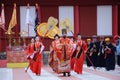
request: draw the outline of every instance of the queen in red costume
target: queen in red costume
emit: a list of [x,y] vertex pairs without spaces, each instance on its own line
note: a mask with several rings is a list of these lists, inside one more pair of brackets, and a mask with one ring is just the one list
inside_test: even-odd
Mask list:
[[59,35],[57,33],[54,37],[55,40],[53,41],[50,47],[50,51],[49,60],[48,59],[50,67],[54,70],[53,71],[57,72],[58,66],[57,68],[58,64],[58,58],[60,58],[60,50],[59,46],[60,42],[59,39]]
[[81,40],[81,36],[82,35],[78,34],[77,47],[76,55],[75,64],[74,71],[79,74],[83,74],[82,73],[84,61],[84,54],[86,53],[87,47],[87,43],[86,45],[85,41]]

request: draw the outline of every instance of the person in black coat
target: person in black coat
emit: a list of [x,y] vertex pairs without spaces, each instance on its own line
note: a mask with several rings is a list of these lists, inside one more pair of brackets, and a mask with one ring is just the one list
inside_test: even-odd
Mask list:
[[97,42],[97,37],[95,36],[93,36],[93,39],[90,45],[90,48],[88,49],[90,52],[90,56],[89,54],[92,64],[93,62],[94,67],[98,67],[99,63],[98,62],[98,58],[99,46],[100,46],[98,40]]
[[105,57],[104,57],[106,60],[106,66],[105,67],[107,71],[112,70],[116,69],[115,68],[115,53],[116,49],[114,45],[111,43],[110,38],[105,38],[105,46],[104,44]]
[[104,38],[105,37],[101,36],[100,35],[99,46],[98,59],[98,67],[105,67],[105,62],[104,55],[105,57],[104,51],[104,47],[105,43]]
[[[86,64],[87,64],[87,67],[90,67],[91,66],[91,63],[90,63],[91,57],[89,56],[90,55],[90,51],[89,48],[90,48],[91,40],[90,38],[87,38],[86,42],[87,42],[87,47],[88,47],[88,49],[86,53],[87,56],[86,56]],[[88,58],[90,58],[88,59]],[[87,57],[88,56],[88,57]],[[90,60],[89,60],[90,59]]]

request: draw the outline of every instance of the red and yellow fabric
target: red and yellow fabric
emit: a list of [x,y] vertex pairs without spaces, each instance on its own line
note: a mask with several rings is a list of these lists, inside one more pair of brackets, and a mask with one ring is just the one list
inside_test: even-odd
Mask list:
[[58,68],[58,73],[69,72],[70,72],[70,55],[72,51],[71,50],[72,44],[71,46],[70,39],[68,38],[64,38],[66,39],[62,38],[58,39],[60,40],[59,51],[55,53],[60,55],[57,56],[59,56],[58,59],[59,59]]
[[64,51],[64,47],[65,45],[66,53],[66,59],[70,59],[71,51],[72,44],[71,46],[70,41],[70,39],[69,38],[65,38],[64,40],[64,38],[60,38],[60,42],[62,54],[62,59],[60,60],[64,60],[64,53],[63,55]]
[[50,67],[56,72],[57,72],[58,66],[58,61],[57,61],[59,57],[60,59],[60,50],[59,45],[60,43],[58,39],[58,41],[54,40],[52,43],[51,48],[50,46],[51,50],[50,48],[51,53],[50,51],[49,63]]

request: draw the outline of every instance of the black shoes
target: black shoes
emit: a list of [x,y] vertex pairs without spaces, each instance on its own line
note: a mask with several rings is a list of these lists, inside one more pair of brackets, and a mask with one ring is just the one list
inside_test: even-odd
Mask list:
[[66,76],[66,73],[64,71],[63,76]]
[[68,76],[71,76],[70,72],[68,72]]
[[[70,76],[71,76],[70,72],[67,73],[69,77]],[[64,71],[63,76],[66,76],[66,74]]]

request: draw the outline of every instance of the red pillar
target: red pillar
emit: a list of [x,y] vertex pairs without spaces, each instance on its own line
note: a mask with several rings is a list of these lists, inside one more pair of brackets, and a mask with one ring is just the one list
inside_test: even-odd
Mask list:
[[79,6],[77,5],[75,6],[74,7],[74,37],[76,37],[76,35],[80,32],[79,28],[80,30],[79,17]]
[[113,5],[112,8],[112,33],[113,37],[114,35],[118,35],[118,6],[117,5]]

